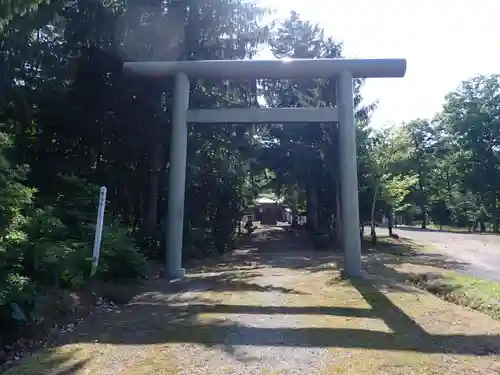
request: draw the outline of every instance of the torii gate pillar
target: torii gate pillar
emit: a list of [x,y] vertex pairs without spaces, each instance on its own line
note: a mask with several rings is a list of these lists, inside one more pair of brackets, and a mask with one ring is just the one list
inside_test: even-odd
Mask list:
[[[232,60],[198,61],[142,62],[124,62],[124,72],[158,79],[167,76],[175,76],[175,82],[170,162],[168,209],[166,225],[166,277],[171,280],[183,278],[182,252],[187,142],[187,123],[264,123],[339,122],[341,222],[342,244],[345,259],[344,274],[350,277],[359,277],[361,273],[361,242],[359,234],[359,215],[356,140],[356,130],[354,118],[354,109],[353,78],[379,78],[404,77],[406,70],[406,61],[402,59],[302,59],[298,60]],[[329,78],[337,76],[337,108],[294,108],[272,109],[267,108],[237,109],[189,110],[189,78],[244,78],[248,79],[313,78]]]
[[173,108],[172,127],[170,151],[170,164],[168,192],[168,206],[165,235],[166,248],[165,267],[165,274],[167,278],[172,280],[179,279],[184,277],[184,270],[182,266],[183,233],[184,215],[185,189],[187,158],[187,112],[189,104],[189,97],[190,85],[188,77],[183,73],[178,73],[175,77],[174,100]]
[[356,128],[354,118],[354,99],[352,73],[348,71],[343,71],[338,75],[337,84],[339,115],[340,192],[342,231],[341,245],[344,251],[344,272],[346,276],[355,277],[361,276],[361,241],[359,233],[359,207],[358,196],[357,155]]

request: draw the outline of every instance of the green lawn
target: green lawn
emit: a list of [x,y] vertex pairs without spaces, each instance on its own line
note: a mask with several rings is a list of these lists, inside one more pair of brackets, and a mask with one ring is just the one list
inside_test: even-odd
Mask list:
[[[365,248],[368,253],[366,259],[367,267],[377,273],[384,274],[391,277],[395,276],[422,289],[426,290],[448,301],[486,313],[492,317],[500,320],[500,283],[480,279],[470,276],[460,274],[453,270],[448,268],[445,257],[438,255],[432,246],[424,246],[405,239],[394,240],[387,236],[382,236],[375,247],[365,244]],[[385,264],[381,264],[374,254],[383,253],[389,257]],[[421,256],[425,255],[424,261]]]

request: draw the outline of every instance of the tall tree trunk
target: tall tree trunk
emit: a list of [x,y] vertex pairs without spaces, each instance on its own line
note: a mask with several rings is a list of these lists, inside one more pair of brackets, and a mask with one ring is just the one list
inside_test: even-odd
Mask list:
[[[154,125],[150,132],[149,145],[150,152],[147,159],[149,175],[148,193],[144,199],[147,200],[145,218],[145,233],[150,237],[155,231],[158,224],[158,204],[160,196],[160,185],[161,187],[160,175],[163,169],[162,164],[164,161],[164,155],[162,131],[167,122],[164,106],[165,104],[165,97],[163,92],[158,92],[157,95],[153,95],[152,106],[156,111],[152,119]],[[167,144],[164,149],[168,149]],[[156,101],[158,97],[158,102]]]
[[341,211],[340,192],[340,188],[338,180],[336,184],[337,185],[336,192],[336,203],[335,224],[336,238],[340,241],[340,245],[343,246],[342,242],[341,244],[342,238],[342,233],[343,227],[342,229],[341,215]]
[[422,229],[426,229],[427,227],[428,222],[427,217],[427,213],[425,207],[424,210],[422,214],[422,222],[421,227]]
[[428,222],[427,203],[427,198],[426,193],[424,189],[424,185],[422,176],[421,175],[419,171],[419,176],[418,180],[420,192],[421,192],[420,207],[422,214],[422,221],[421,228],[426,230]]
[[161,168],[161,164],[163,157],[161,142],[157,141],[152,144],[152,150],[149,161],[150,165],[150,176],[147,209],[145,224],[145,230],[148,235],[151,235],[155,230],[158,223],[158,203],[160,184],[159,176]]
[[388,230],[389,236],[393,237],[393,231],[394,219],[391,205],[388,205],[387,216],[388,220],[387,222],[388,226]]
[[374,246],[377,242],[376,230],[375,221],[375,213],[376,203],[379,187],[377,186],[376,185],[375,190],[373,196],[371,211],[371,234],[370,232],[371,237],[371,241]]
[[363,243],[364,233],[364,224],[362,220],[360,223],[360,237],[361,243]]
[[499,232],[499,222],[497,204],[497,193],[496,191],[492,191],[491,214],[492,218],[493,230],[494,234]]
[[307,188],[307,227],[310,232],[315,233],[318,228],[318,220],[317,190],[315,186],[310,183]]
[[422,199],[423,201],[421,205],[422,219],[421,227],[422,229],[426,229],[428,224],[428,217],[426,197],[422,191],[423,196]]

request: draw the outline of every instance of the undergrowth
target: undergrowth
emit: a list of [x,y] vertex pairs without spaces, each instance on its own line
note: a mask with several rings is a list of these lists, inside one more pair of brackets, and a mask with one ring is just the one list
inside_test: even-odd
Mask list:
[[[60,188],[55,196],[45,195],[28,185],[27,180],[29,169],[25,166],[13,165],[9,156],[12,145],[8,136],[0,132],[0,343],[16,335],[19,329],[37,322],[41,305],[50,289],[71,290],[80,288],[89,282],[99,187],[89,183],[84,179],[73,176],[59,176],[56,182]],[[136,279],[144,277],[147,273],[148,265],[145,255],[138,250],[130,229],[116,216],[111,213],[106,213],[99,267],[94,279],[119,281],[126,279]]]
[[479,279],[469,276],[460,275],[453,271],[449,271],[440,275],[418,274],[409,275],[409,280],[414,286],[427,291],[447,301],[476,310],[483,312],[495,319],[500,320],[500,284],[498,283]]

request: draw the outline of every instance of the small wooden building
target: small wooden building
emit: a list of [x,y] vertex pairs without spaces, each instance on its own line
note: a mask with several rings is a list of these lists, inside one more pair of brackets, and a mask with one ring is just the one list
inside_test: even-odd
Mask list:
[[259,221],[265,225],[276,225],[278,221],[283,221],[284,211],[282,204],[277,200],[271,198],[263,197],[258,197],[256,201],[254,212],[255,221]]

